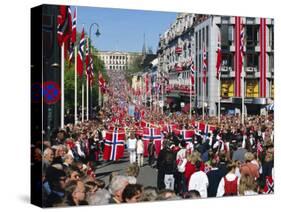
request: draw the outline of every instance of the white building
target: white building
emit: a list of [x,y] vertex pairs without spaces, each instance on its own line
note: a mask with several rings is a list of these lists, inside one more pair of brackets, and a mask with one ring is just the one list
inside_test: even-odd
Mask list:
[[98,57],[103,61],[107,70],[127,70],[129,66],[134,60],[137,57],[141,55],[141,53],[132,52],[128,52],[110,51],[99,51],[98,53]]

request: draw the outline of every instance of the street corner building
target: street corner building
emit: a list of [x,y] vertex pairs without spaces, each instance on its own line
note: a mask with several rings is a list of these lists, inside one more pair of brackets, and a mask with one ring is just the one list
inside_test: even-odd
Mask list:
[[274,193],[274,18],[209,15],[186,13],[132,10],[61,5],[41,5],[31,9],[31,83],[30,87],[31,105],[31,203],[43,208],[88,205],[98,205],[145,202],[230,196],[244,196]]

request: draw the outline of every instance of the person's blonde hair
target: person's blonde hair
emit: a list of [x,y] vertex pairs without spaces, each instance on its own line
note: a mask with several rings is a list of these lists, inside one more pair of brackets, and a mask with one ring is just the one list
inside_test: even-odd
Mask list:
[[239,194],[241,195],[245,195],[245,191],[250,191],[248,190],[255,191],[257,187],[257,185],[253,177],[249,175],[242,175],[239,182]]
[[244,156],[244,158],[245,162],[249,162],[253,160],[254,160],[255,157],[254,157],[253,153],[249,152],[246,152]]
[[191,154],[190,158],[190,162],[193,164],[195,164],[196,161],[201,161],[201,156],[199,152],[195,151]]

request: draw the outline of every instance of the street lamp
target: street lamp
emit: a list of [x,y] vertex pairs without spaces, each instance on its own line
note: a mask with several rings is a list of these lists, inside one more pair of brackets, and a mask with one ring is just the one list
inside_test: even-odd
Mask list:
[[[96,26],[97,27],[96,34],[95,32],[96,37],[99,37],[101,34],[99,30],[99,24],[94,22],[94,23],[91,24],[89,30],[89,38],[91,38],[92,28],[92,27]],[[88,95],[89,95],[89,98],[90,100],[88,108],[90,113],[90,117],[92,118],[92,114],[93,114],[92,108],[93,102],[91,96],[92,98],[92,91],[90,88],[90,91]],[[91,55],[91,44],[90,42],[89,49],[89,55]]]

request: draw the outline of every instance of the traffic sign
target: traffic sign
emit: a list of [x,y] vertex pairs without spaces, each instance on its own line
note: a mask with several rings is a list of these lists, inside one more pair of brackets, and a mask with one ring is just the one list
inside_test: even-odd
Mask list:
[[49,104],[53,104],[60,100],[61,96],[60,86],[56,82],[52,81],[46,81],[48,82],[44,82],[43,89],[43,91],[44,103]]

